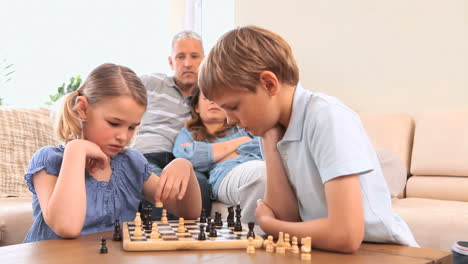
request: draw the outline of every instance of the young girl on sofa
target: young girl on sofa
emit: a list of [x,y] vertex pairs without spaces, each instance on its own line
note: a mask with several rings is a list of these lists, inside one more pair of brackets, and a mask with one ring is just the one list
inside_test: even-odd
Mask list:
[[33,156],[25,177],[29,188],[33,194],[33,224],[24,241],[28,242],[62,237],[73,238],[83,234],[112,230],[117,219],[121,222],[134,220],[142,194],[150,201],[163,201],[168,210],[179,216],[192,219],[197,218],[201,210],[200,190],[191,164],[187,160],[177,159],[171,162],[158,177],[150,171],[147,161],[138,151],[127,148],[146,109],[147,103],[146,91],[142,83],[133,71],[126,67],[112,64],[103,64],[92,71],[86,80],[77,91],[69,94],[64,99],[63,107],[56,121],[56,133],[66,144],[58,147],[47,146],[40,149]]

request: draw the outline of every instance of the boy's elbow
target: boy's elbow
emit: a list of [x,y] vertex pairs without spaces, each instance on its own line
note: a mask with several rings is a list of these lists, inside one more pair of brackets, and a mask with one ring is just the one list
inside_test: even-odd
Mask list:
[[337,250],[344,253],[350,253],[350,254],[354,253],[358,250],[362,243],[363,239],[363,233],[350,230],[351,231],[345,232],[343,232],[343,234],[337,238]]

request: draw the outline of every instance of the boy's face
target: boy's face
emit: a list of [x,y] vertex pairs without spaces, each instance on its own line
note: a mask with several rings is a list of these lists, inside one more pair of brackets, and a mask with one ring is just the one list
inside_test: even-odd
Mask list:
[[257,85],[257,90],[255,93],[246,89],[240,90],[225,89],[218,95],[213,97],[213,101],[224,109],[226,113],[228,124],[236,125],[240,128],[242,128],[256,136],[263,136],[264,133],[276,125],[279,119],[279,106],[276,105],[275,102],[265,89]]

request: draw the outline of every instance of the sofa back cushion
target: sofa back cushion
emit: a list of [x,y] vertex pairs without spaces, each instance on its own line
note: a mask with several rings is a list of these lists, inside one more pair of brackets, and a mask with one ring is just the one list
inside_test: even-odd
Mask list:
[[40,148],[47,145],[57,145],[59,143],[53,131],[51,120],[49,116],[49,110],[45,108],[25,109],[0,107],[0,197],[18,197],[31,196],[23,177],[33,154]]
[[392,153],[402,161],[408,173],[410,167],[411,151],[413,142],[414,128],[414,122],[412,118],[409,114],[391,114],[381,113],[383,114],[361,112],[359,115],[375,149],[384,150],[388,151]]
[[412,157],[411,170],[412,177],[408,181],[406,189],[406,197],[429,198],[443,200],[468,201],[468,111],[459,111],[457,112],[440,112],[422,113],[416,116],[416,124]]
[[419,114],[416,119],[416,124],[411,166],[411,174],[416,175],[432,175],[436,176],[440,175],[451,176],[468,176],[468,111],[462,112],[439,112]]

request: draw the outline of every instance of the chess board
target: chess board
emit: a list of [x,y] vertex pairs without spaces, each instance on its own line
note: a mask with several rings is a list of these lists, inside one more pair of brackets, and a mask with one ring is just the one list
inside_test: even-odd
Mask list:
[[[162,224],[159,220],[152,223],[157,223],[160,237],[156,239],[151,239],[151,230],[145,232],[143,237],[135,238],[134,234],[135,226],[133,222],[123,222],[123,248],[127,251],[153,251],[176,250],[192,250],[215,249],[246,249],[249,243],[247,237],[248,228],[243,225],[243,231],[234,231],[233,227],[227,227],[227,222],[223,221],[223,227],[216,227],[217,237],[210,237],[208,232],[206,232],[206,240],[198,240],[198,236],[200,231],[199,222],[195,220],[185,220],[185,226],[186,232],[180,234],[178,230],[179,225],[178,220],[169,220],[167,224]],[[254,241],[254,246],[259,249],[263,243],[263,237],[256,235]]]

